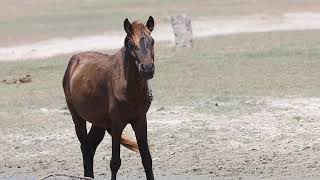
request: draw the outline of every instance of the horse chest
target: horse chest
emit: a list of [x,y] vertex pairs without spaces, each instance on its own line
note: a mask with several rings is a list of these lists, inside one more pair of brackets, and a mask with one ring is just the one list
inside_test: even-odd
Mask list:
[[150,102],[149,104],[147,100],[138,100],[134,101],[120,101],[122,102],[117,101],[111,108],[112,108],[110,111],[110,115],[113,116],[120,118],[129,122],[140,117],[145,116],[150,106]]

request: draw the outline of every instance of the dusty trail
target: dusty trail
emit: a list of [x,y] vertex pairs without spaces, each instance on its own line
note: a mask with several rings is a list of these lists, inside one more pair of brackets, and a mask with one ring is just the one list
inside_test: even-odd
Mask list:
[[[259,32],[278,31],[303,30],[320,29],[320,13],[315,13],[306,12],[302,13],[288,13],[281,16],[259,15],[255,15],[231,18],[221,18],[212,20],[205,19],[192,22],[194,37],[199,37],[223,35],[241,33]],[[124,32],[106,32],[105,34],[82,37],[66,38],[55,38],[31,44],[27,44],[19,46],[4,47],[0,47],[0,60],[10,61],[13,60],[19,60],[35,58],[44,58],[62,54],[91,50],[107,50],[119,48],[123,45]],[[171,45],[174,40],[172,29],[170,24],[159,24],[153,35],[157,42],[164,41],[168,41]]]

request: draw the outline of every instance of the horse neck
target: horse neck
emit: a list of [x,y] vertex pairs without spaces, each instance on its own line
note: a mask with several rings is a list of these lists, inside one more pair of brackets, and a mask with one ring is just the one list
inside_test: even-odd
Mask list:
[[123,63],[124,81],[124,86],[127,96],[132,97],[140,97],[147,93],[147,81],[141,78],[135,63],[135,59],[131,56],[128,54],[126,54],[126,51],[124,47],[121,51],[124,53],[122,61]]

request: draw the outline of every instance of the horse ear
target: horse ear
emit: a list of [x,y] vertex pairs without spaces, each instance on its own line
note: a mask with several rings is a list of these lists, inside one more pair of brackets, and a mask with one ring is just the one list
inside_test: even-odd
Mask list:
[[149,16],[149,18],[146,24],[146,26],[149,30],[151,33],[153,31],[154,25],[154,20],[152,16]]
[[129,35],[133,34],[132,33],[131,28],[131,24],[128,19],[127,17],[124,21],[123,25],[124,27],[125,32]]

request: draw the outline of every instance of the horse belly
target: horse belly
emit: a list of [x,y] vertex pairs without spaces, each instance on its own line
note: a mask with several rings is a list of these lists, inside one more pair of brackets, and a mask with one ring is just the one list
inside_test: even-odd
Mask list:
[[110,127],[110,123],[108,111],[108,99],[107,92],[102,92],[97,88],[85,88],[86,86],[77,86],[73,88],[71,88],[71,100],[77,114],[79,115],[85,120],[91,123],[105,128],[109,128]]
[[92,98],[94,99],[88,99],[80,101],[73,102],[75,109],[80,116],[87,121],[91,123],[105,128],[109,128],[110,126],[110,120],[109,115],[107,111],[108,108],[105,102],[104,102],[100,99]]

